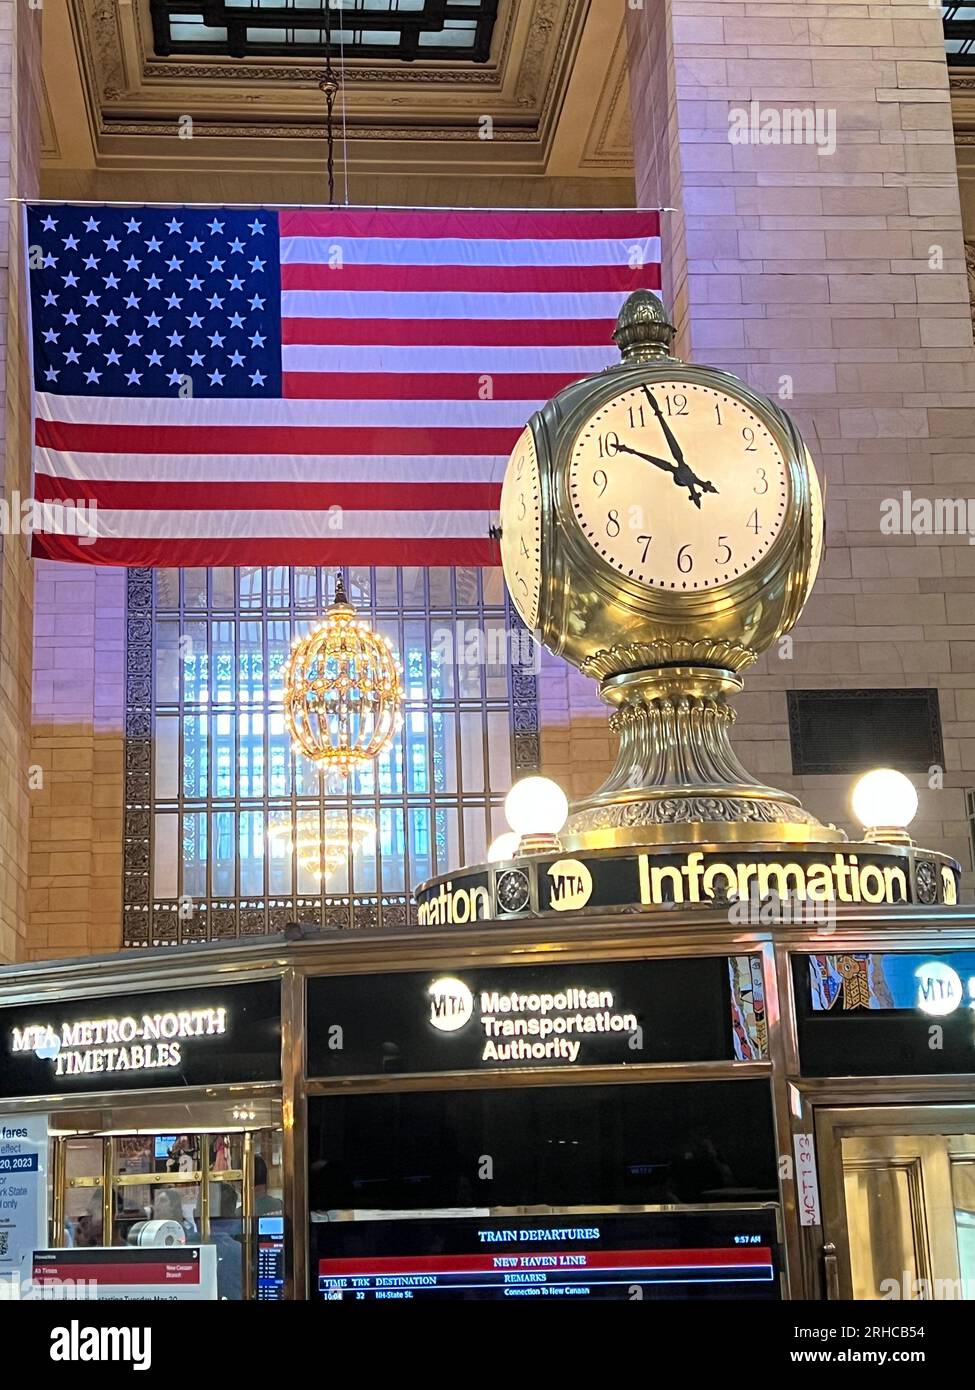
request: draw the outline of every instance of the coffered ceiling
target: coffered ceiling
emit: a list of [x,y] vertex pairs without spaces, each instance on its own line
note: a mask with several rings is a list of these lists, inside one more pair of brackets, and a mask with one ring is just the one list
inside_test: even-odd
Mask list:
[[[460,178],[632,179],[628,92],[623,31],[626,7],[601,0],[499,0],[487,60],[425,58],[420,46],[414,59],[346,58],[337,111],[338,164],[346,150],[351,192],[382,175]],[[183,176],[189,172],[259,176],[320,174],[324,163],[324,99],[318,87],[324,63],[314,56],[230,56],[212,53],[156,53],[149,0],[60,0],[43,8],[44,59],[43,164],[47,178],[60,189],[68,171],[93,175]]]

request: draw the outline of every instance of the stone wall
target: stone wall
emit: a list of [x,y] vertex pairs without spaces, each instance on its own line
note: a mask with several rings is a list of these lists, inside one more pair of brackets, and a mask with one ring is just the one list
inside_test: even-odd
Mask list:
[[[32,583],[27,538],[17,525],[7,525],[0,539],[0,962],[22,957],[27,933],[30,704]],[[30,402],[27,358],[21,208],[15,202],[0,202],[0,314],[5,328],[0,338],[0,363],[5,384],[5,408],[0,414],[4,455],[2,487],[7,516],[20,521],[20,500],[30,496]],[[0,188],[5,198],[29,196],[36,192],[38,172],[38,117],[40,85],[40,10],[9,0],[0,0]]]
[[[886,536],[880,532],[880,502],[909,488],[915,497],[971,496],[975,477],[975,371],[947,73],[938,10],[905,0],[867,6],[850,0],[784,0],[774,6],[729,0],[648,0],[630,11],[631,85],[639,204],[669,199],[684,206],[684,230],[667,241],[668,283],[685,288],[681,317],[684,355],[728,369],[781,400],[802,428],[827,487],[827,554],[818,584],[795,636],[790,660],[769,654],[748,676],[736,737],[738,751],[751,770],[798,792],[820,818],[850,826],[847,777],[792,778],[785,691],[805,687],[938,687],[947,767],[942,791],[921,778],[917,838],[971,863],[963,791],[975,784],[975,553],[965,537]],[[824,137],[835,118],[835,145],[731,143],[728,112],[755,102],[764,110],[805,107],[819,113]],[[669,125],[659,119],[662,86],[673,92]]]

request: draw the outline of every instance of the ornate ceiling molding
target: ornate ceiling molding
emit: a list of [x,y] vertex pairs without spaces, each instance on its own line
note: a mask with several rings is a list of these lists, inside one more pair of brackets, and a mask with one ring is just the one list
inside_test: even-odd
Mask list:
[[[65,0],[94,148],[94,167],[120,171],[250,168],[255,174],[278,167],[284,141],[291,145],[284,157],[292,171],[318,167],[325,120],[319,88],[321,65],[265,59],[159,58],[153,52],[148,0]],[[601,0],[502,0],[488,63],[348,61],[345,68],[345,129],[350,173],[399,168],[426,175],[448,175],[461,166],[471,175],[544,174],[589,15]],[[578,172],[630,172],[622,6],[617,43],[587,57],[586,89],[599,93]],[[192,139],[175,140],[185,116],[192,117]],[[52,128],[58,127],[58,85],[52,81]],[[71,158],[52,151],[48,159],[66,169]],[[490,139],[483,136],[486,117],[491,118]]]

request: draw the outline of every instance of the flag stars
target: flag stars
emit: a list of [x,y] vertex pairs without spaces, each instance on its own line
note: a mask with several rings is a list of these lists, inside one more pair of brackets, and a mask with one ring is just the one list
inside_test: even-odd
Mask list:
[[142,262],[132,254],[124,263],[127,269],[134,271],[138,270]]
[[243,289],[243,282],[239,277],[235,275],[227,282],[231,291],[238,291]]
[[266,261],[256,257],[249,262],[252,272],[257,273],[263,270],[266,264]]
[[79,314],[74,310],[67,310],[64,315],[64,321],[66,325],[76,325],[79,321]]
[[84,304],[89,307],[96,307],[100,302],[100,296],[92,292],[90,292],[84,296]]
[[266,340],[266,336],[255,332],[249,339],[250,342],[253,347],[258,348],[263,347]]
[[126,337],[126,342],[131,346],[140,346],[142,339],[142,335],[133,329]]
[[253,309],[258,310],[263,309],[265,302],[264,298],[254,295],[248,302]]
[[107,289],[113,289],[117,287],[119,283],[118,278],[113,274],[109,274],[107,277],[103,277],[103,282]]
[[46,307],[53,307],[57,302],[59,297],[57,293],[49,290],[44,294],[43,302]]
[[133,369],[127,373],[126,378],[127,383],[131,385],[137,385],[141,383],[142,374]]
[[114,251],[118,249],[120,245],[119,241],[113,234],[103,241],[107,251]]
[[64,277],[62,277],[64,286],[69,288],[78,285],[78,278],[74,273],[69,271]]
[[162,358],[158,351],[154,350],[147,355],[147,363],[152,366],[162,365]]
[[115,311],[109,311],[107,314],[103,315],[103,319],[107,327],[117,326],[119,322],[118,315],[113,312]]
[[44,257],[42,262],[43,268],[53,268],[57,263],[57,258],[50,253],[47,253]]
[[174,347],[182,346],[185,336],[175,331],[170,334],[167,340],[170,345]]
[[154,274],[149,276],[147,283],[147,288],[150,290],[155,290],[161,288],[162,281]]
[[250,375],[249,379],[252,385],[256,387],[263,386],[266,379],[265,374],[258,371],[256,371]]
[[161,251],[162,243],[156,237],[151,237],[149,241],[146,244],[147,251],[151,253]]
[[47,329],[43,336],[43,341],[47,343],[57,343],[61,334],[53,329]]
[[222,385],[224,381],[224,374],[215,369],[213,372],[209,373],[209,381],[214,385]]
[[146,324],[147,322],[147,327],[151,328],[158,327],[162,321],[159,315],[152,311],[147,317]]
[[201,253],[203,249],[203,243],[198,238],[194,237],[188,242],[188,251],[191,253]]
[[198,350],[194,350],[191,355],[189,361],[189,366],[204,366],[204,357],[200,354]]
[[222,307],[224,301],[219,295],[213,294],[207,302],[208,302],[212,309],[218,309]]
[[253,223],[249,224],[251,236],[264,234],[264,228],[265,224],[260,223],[256,218]]
[[134,233],[139,231],[141,227],[141,222],[132,217],[125,224],[127,232]]
[[95,232],[99,229],[100,223],[91,215],[84,224],[85,230],[91,232]]
[[222,232],[225,224],[215,218],[208,224],[212,236]]
[[96,269],[100,263],[100,259],[92,254],[90,254],[84,259],[83,263],[86,269]]
[[173,271],[177,271],[182,268],[183,261],[180,259],[173,255],[167,263],[169,269]]
[[135,293],[130,293],[125,299],[124,304],[129,308],[137,308],[141,301],[141,297],[134,294]]
[[178,221],[174,216],[167,225],[167,228],[171,234],[175,234],[182,230],[183,223]]
[[60,369],[52,368],[48,368],[45,373],[45,379],[52,382],[56,382],[60,373]]
[[223,336],[215,332],[209,336],[209,341],[213,347],[222,347],[225,341]]
[[56,221],[49,213],[42,221],[41,226],[44,231],[54,231],[58,225]]
[[106,365],[116,365],[120,363],[121,359],[119,353],[114,349],[112,349],[105,355]]
[[100,382],[101,374],[102,373],[92,367],[85,375],[85,381],[90,384],[96,384]]
[[235,312],[231,317],[228,325],[230,328],[241,329],[245,326],[242,318],[239,313]]
[[198,276],[193,275],[187,283],[188,290],[199,291],[203,289],[203,281]]
[[193,314],[187,317],[187,323],[190,328],[203,328],[203,320],[200,315],[194,312]]
[[224,261],[214,256],[209,262],[210,269],[216,272],[223,269]]
[[77,364],[80,360],[80,356],[77,350],[73,348],[69,348],[65,355],[65,361],[69,364]]
[[229,359],[230,366],[241,367],[245,365],[245,361],[239,351],[235,351]]
[[228,243],[231,253],[236,254],[243,254],[244,250],[244,244],[236,237],[232,242]]
[[94,330],[91,330],[84,335],[85,342],[90,345],[96,345],[100,342],[101,334]]
[[166,301],[168,307],[173,308],[180,308],[182,303],[182,298],[174,294],[171,294]]
[[79,244],[77,238],[70,234],[65,238],[63,240],[63,245],[66,250],[75,250]]

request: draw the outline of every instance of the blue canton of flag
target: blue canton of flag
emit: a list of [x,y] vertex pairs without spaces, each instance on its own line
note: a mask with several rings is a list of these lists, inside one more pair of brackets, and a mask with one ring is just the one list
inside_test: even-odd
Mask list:
[[281,392],[281,297],[277,216],[274,212],[220,209],[50,206],[32,206],[28,211],[29,254],[35,391],[75,396],[127,397],[278,397]]

